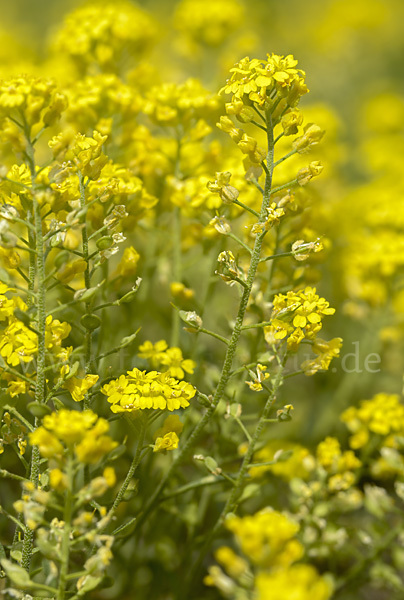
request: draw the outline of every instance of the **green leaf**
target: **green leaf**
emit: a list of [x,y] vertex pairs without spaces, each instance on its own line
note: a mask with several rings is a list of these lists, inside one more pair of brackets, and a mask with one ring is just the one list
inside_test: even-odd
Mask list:
[[77,596],[81,597],[82,596],[88,592],[96,588],[101,582],[103,578],[104,577],[95,577],[91,575],[87,575],[84,579],[79,591],[78,592]]
[[1,564],[6,574],[13,584],[21,589],[26,589],[30,588],[33,582],[30,579],[29,575],[26,570],[22,567],[5,558],[1,559]]

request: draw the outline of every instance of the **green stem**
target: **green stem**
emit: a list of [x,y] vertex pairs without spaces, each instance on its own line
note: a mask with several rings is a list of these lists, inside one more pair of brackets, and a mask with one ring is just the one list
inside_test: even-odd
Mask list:
[[272,190],[272,194],[275,194],[280,191],[287,188],[291,188],[296,186],[298,182],[297,179],[295,179],[275,188]]
[[123,500],[124,495],[133,477],[140,462],[142,457],[142,453],[146,430],[148,421],[143,417],[136,450],[135,455],[133,459],[125,479],[109,511],[107,516],[108,518],[107,522],[109,523],[113,517],[118,507]]
[[[89,241],[86,218],[82,227],[82,252],[83,258],[86,262],[86,268],[84,273],[85,287],[87,291],[91,286],[91,281],[89,255]],[[88,374],[95,370],[94,367],[92,357],[92,331],[87,329],[86,330],[84,344],[85,374]],[[82,173],[79,173],[80,207],[83,211],[86,206],[86,189]],[[86,314],[91,315],[92,300],[85,301]],[[86,393],[84,397],[83,409],[88,409],[90,402],[88,393]]]
[[274,163],[274,168],[286,160],[290,157],[297,153],[297,152],[296,148],[285,155]]
[[[46,388],[45,365],[46,355],[45,340],[46,320],[45,277],[45,257],[42,227],[41,209],[36,196],[36,173],[34,151],[34,147],[31,140],[29,127],[25,123],[25,134],[27,146],[27,160],[31,176],[33,214],[35,234],[30,243],[35,244],[35,279],[33,271],[33,262],[31,268],[29,286],[30,292],[34,286],[32,281],[36,279],[37,297],[37,334],[38,342],[35,396],[36,402],[43,403],[46,399],[45,394]],[[34,532],[27,527],[24,537],[21,564],[28,572],[30,566],[33,544]],[[40,465],[40,456],[38,447],[34,445],[32,449],[30,481],[38,488]]]
[[193,565],[189,575],[188,583],[189,587],[198,573],[205,556],[209,549],[213,540],[222,527],[228,514],[235,510],[242,492],[244,484],[255,450],[258,441],[265,428],[279,389],[282,386],[284,366],[287,356],[285,355],[282,365],[279,369],[273,383],[272,390],[268,397],[263,411],[252,436],[249,436],[249,442],[247,451],[244,456],[233,487],[225,505],[215,525],[211,530],[209,535],[205,538],[205,542],[202,548],[198,558]]
[[72,456],[69,456],[67,462],[68,490],[67,488],[64,509],[64,527],[61,548],[61,560],[59,576],[58,590],[56,600],[64,600],[66,591],[68,572],[69,567],[70,547],[71,523],[73,511],[73,477],[74,473],[73,468],[73,460]]
[[[241,299],[232,335],[228,344],[220,378],[213,397],[211,405],[202,417],[183,446],[179,454],[165,474],[149,500],[137,522],[137,527],[140,527],[155,506],[161,494],[175,469],[186,460],[191,450],[202,431],[212,418],[220,401],[224,396],[227,384],[231,375],[232,367],[243,325],[244,318],[260,259],[261,250],[266,231],[264,231],[256,236],[246,280]],[[267,113],[267,141],[268,145],[267,168],[262,205],[259,217],[259,223],[264,223],[267,215],[267,209],[270,203],[272,180],[274,148],[273,143],[273,131],[271,115]]]
[[260,215],[260,214],[253,209],[238,200],[234,200],[233,203],[239,206],[245,210],[249,212],[259,219]]
[[29,480],[24,477],[18,475],[7,471],[3,469],[0,469],[0,477],[5,478],[7,478],[24,482],[29,482]]
[[234,234],[232,233],[228,233],[227,236],[232,239],[238,243],[251,255],[252,251],[250,247],[246,244],[239,238]]

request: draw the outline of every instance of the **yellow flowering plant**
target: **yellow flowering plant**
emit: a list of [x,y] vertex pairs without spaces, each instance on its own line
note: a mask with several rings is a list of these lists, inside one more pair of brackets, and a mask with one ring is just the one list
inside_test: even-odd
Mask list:
[[[93,0],[71,8],[43,39],[38,53],[0,28],[2,75],[0,89],[0,595],[5,598],[62,600],[131,598],[164,600],[284,600],[353,600],[360,597],[403,597],[404,408],[399,393],[401,382],[403,232],[401,155],[404,102],[396,92],[373,95],[369,81],[397,76],[398,64],[382,58],[381,45],[392,37],[404,14],[395,0],[386,0],[387,9],[376,3],[309,0],[303,10],[298,0],[277,7],[259,0],[189,0],[145,2]],[[347,57],[361,42],[369,49],[369,63]],[[341,94],[350,107],[349,115],[336,107]],[[277,49],[293,48],[300,60]],[[388,16],[391,8],[401,13],[395,21]],[[327,56],[321,69],[312,59]]]

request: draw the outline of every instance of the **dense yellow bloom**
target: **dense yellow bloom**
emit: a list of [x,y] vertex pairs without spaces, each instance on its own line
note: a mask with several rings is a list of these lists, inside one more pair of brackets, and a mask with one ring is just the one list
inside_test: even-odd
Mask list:
[[[135,116],[139,113],[143,105],[143,100],[136,89],[124,83],[117,75],[110,73],[99,73],[76,81],[65,91],[69,104],[64,117],[79,131],[85,131],[96,129],[103,135],[111,134],[114,117],[118,115],[124,120],[124,125],[133,125]],[[118,143],[121,139],[114,131],[114,141]]]
[[226,521],[226,527],[234,533],[243,553],[256,565],[268,567],[273,566],[285,567],[300,559],[303,554],[303,546],[294,538],[299,529],[299,525],[280,512],[267,509],[259,512],[254,515],[242,517],[230,516]]
[[297,61],[291,56],[268,55],[266,60],[244,58],[230,70],[231,75],[226,84],[221,91],[227,94],[232,94],[233,98],[242,100],[246,104],[253,102],[262,107],[273,101],[271,95],[274,91],[281,98],[286,98],[288,106],[293,106],[297,103],[301,96],[308,91],[304,83],[305,73],[300,69],[296,69]]
[[13,319],[5,330],[1,332],[0,339],[0,355],[6,360],[8,364],[14,367],[20,364],[20,361],[27,363],[33,360],[33,356],[37,351],[37,335],[29,329],[20,321],[16,319]]
[[355,455],[352,450],[342,452],[340,446],[339,442],[336,438],[328,437],[318,445],[316,453],[317,462],[329,475],[328,484],[328,489],[332,492],[336,492],[349,489],[355,482],[356,478],[355,471],[361,467],[362,463]]
[[23,113],[30,127],[42,121],[42,125],[46,126],[51,124],[59,118],[67,105],[66,99],[61,93],[56,90],[56,86],[54,82],[48,79],[44,79],[27,76],[22,76],[11,79],[0,81],[0,116],[7,117],[18,118],[19,114]]
[[47,458],[57,457],[61,458],[66,447],[70,449],[73,448],[78,459],[87,464],[92,464],[96,462],[118,445],[107,434],[110,424],[104,419],[100,418],[89,409],[81,412],[62,409],[44,417],[42,426],[38,427],[29,437],[31,445],[38,445],[41,455]]
[[316,288],[306,287],[305,289],[297,292],[291,291],[286,294],[279,294],[275,296],[273,303],[273,309],[271,322],[271,326],[265,329],[266,336],[270,337],[273,336],[275,340],[282,340],[287,338],[288,348],[295,350],[300,343],[304,338],[311,339],[315,339],[316,335],[320,330],[322,326],[322,317],[335,314],[335,309],[330,307],[328,302],[324,298],[320,298],[316,293]]
[[195,388],[191,385],[185,382],[170,377],[168,373],[162,373],[155,371],[148,372],[135,369],[128,371],[126,376],[122,375],[117,379],[103,386],[102,391],[108,398],[108,402],[112,403],[111,410],[116,413],[127,411],[131,412],[141,409],[158,409],[171,411],[189,406],[189,400],[193,398],[196,392]]
[[257,575],[255,585],[258,593],[257,600],[284,600],[288,598],[295,600],[328,600],[332,594],[332,587],[330,583],[320,576],[312,565],[301,564],[292,566],[287,569],[274,571],[270,573],[262,572]]

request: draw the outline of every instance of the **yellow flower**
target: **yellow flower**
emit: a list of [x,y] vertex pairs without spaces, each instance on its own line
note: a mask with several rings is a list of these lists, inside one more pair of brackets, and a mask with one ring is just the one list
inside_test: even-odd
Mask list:
[[267,366],[265,365],[257,364],[256,370],[256,374],[251,372],[254,377],[254,381],[246,381],[247,384],[252,391],[260,391],[263,389],[262,382],[269,378],[271,376],[267,373],[265,373]]
[[301,365],[301,367],[307,376],[312,375],[316,373],[320,370],[327,370],[333,358],[339,356],[342,343],[342,338],[334,338],[328,342],[317,337],[312,347],[313,351],[318,356],[314,359],[304,361]]
[[73,146],[66,154],[66,158],[72,160],[82,174],[90,179],[96,180],[100,177],[101,171],[108,161],[108,159],[102,151],[102,147],[108,137],[102,135],[94,129],[92,137],[87,137],[81,134],[77,134]]
[[251,516],[240,517],[232,516],[227,518],[226,527],[234,533],[243,553],[254,563],[260,566],[270,567],[274,566],[285,567],[301,558],[304,550],[302,545],[294,538],[299,529],[298,524],[282,513],[268,509],[265,509]]
[[58,468],[54,468],[49,471],[49,481],[50,487],[57,491],[62,492],[68,487],[68,479],[66,475]]
[[[109,429],[108,422],[100,418],[91,430],[88,431],[83,437],[81,441],[76,445],[75,450],[76,455],[80,462],[87,464],[95,464],[104,456],[116,447],[117,447],[118,443],[112,440],[111,436],[104,435]],[[110,484],[112,480],[109,475],[106,483]]]
[[0,355],[6,360],[8,364],[14,367],[20,364],[20,361],[25,362],[29,362],[33,360],[33,356],[37,351],[37,335],[25,326],[21,321],[15,319],[10,321],[10,323],[6,329],[0,334]]
[[404,435],[404,406],[400,401],[399,395],[391,394],[379,393],[369,400],[363,400],[358,407],[351,407],[341,414],[341,420],[346,423],[349,430],[354,434],[350,439],[350,446],[355,449],[364,446],[370,438],[371,434],[385,437],[392,434],[401,436]]
[[179,416],[176,414],[172,414],[167,417],[164,421],[163,426],[154,433],[153,438],[156,439],[159,437],[164,437],[166,433],[175,432],[178,436],[182,432],[183,428],[183,424],[180,420]]
[[151,365],[155,367],[159,365],[161,361],[161,357],[169,346],[165,340],[160,340],[154,344],[150,341],[146,340],[143,344],[139,346],[139,351],[138,356],[145,359],[149,360]]
[[248,563],[244,559],[239,556],[230,548],[226,546],[221,546],[216,550],[214,555],[216,560],[222,565],[230,576],[234,578],[238,578],[244,574],[248,569]]
[[272,462],[276,453],[280,450],[287,451],[292,451],[291,456],[285,460],[283,459],[273,465],[269,465],[258,467],[252,467],[249,471],[250,476],[254,478],[262,477],[268,471],[281,478],[288,481],[296,477],[302,479],[307,479],[311,471],[314,467],[314,460],[307,449],[297,444],[282,440],[274,440],[269,442],[261,449],[254,454],[254,462],[259,463]]
[[49,315],[46,319],[45,341],[45,345],[47,349],[52,349],[56,347],[60,347],[62,340],[66,338],[70,334],[71,330],[71,325],[65,322],[61,322],[57,319],[53,319],[52,315]]
[[74,401],[77,402],[84,400],[86,394],[91,387],[98,381],[99,377],[100,376],[88,374],[82,379],[73,376],[65,382],[64,387],[69,390]]
[[[274,297],[271,325],[264,330],[269,342],[272,337],[276,340],[281,340],[287,338],[288,347],[292,350],[296,350],[301,341],[305,338],[310,339],[315,339],[322,326],[322,320],[323,316],[332,315],[335,311],[324,298],[320,298],[316,293],[316,288],[306,287],[305,289],[297,292],[292,291],[285,294],[279,294]],[[335,352],[337,348],[333,348],[331,353]],[[339,343],[334,340],[335,346]]]
[[21,76],[16,78],[0,81],[0,113],[9,117],[16,117],[15,109],[22,111],[29,126],[30,127],[42,121],[43,126],[47,126],[59,118],[66,107],[66,100],[63,94],[57,92],[55,83],[50,80],[26,76]]
[[182,282],[170,282],[170,292],[173,297],[177,300],[181,302],[188,302],[193,299],[195,294],[193,289],[187,288]]
[[66,262],[59,270],[56,274],[56,278],[62,283],[68,283],[74,279],[77,275],[81,275],[86,270],[87,266],[87,262],[82,258],[78,258],[70,262]]
[[305,153],[309,151],[312,147],[318,144],[322,138],[325,132],[317,125],[312,123],[308,123],[304,128],[304,135],[300,137],[295,139],[293,143],[293,147],[297,152],[301,153]]
[[230,70],[231,76],[219,93],[233,94],[233,99],[241,99],[246,105],[251,101],[262,107],[274,101],[271,95],[275,91],[279,99],[286,98],[288,106],[294,106],[302,95],[308,91],[304,83],[305,72],[296,68],[297,62],[292,55],[284,56],[267,54],[266,60],[244,58]]
[[29,440],[32,445],[37,445],[42,456],[46,458],[51,458],[63,455],[64,450],[63,446],[58,439],[54,434],[43,427],[39,427],[38,429],[33,432],[29,434]]
[[178,435],[174,432],[168,432],[162,437],[157,437],[153,446],[153,452],[163,452],[176,449],[178,447],[179,441]]
[[[40,454],[46,458],[56,457],[61,458],[64,452],[64,445],[69,449],[73,448],[79,461],[88,464],[94,464],[118,445],[107,434],[110,424],[104,419],[99,417],[89,409],[81,412],[62,409],[44,417],[42,426],[29,435],[30,443],[39,446]],[[59,478],[56,473],[55,478]]]
[[330,600],[332,593],[332,588],[331,584],[319,575],[313,566],[304,564],[290,566],[288,569],[274,571],[269,573],[265,572],[258,573],[255,582],[257,593],[257,600],[285,600],[285,598],[296,598],[296,600]]
[[170,377],[168,373],[160,373],[156,371],[147,372],[136,369],[127,372],[127,376],[121,375],[119,379],[112,381],[108,384],[104,385],[101,391],[107,396],[108,402],[112,403],[111,410],[116,413],[127,411],[131,412],[141,409],[159,409],[172,411],[189,406],[189,400],[194,397],[196,391],[194,387],[186,382],[180,381]]
[[140,256],[133,246],[124,249],[122,257],[118,265],[117,270],[117,274],[122,277],[132,276],[136,274],[137,266]]
[[172,377],[179,379],[183,379],[185,375],[185,372],[189,374],[193,374],[196,364],[193,360],[189,359],[183,359],[182,352],[180,348],[176,347],[171,347],[166,350],[160,357],[160,363],[166,367],[167,367],[167,373]]

